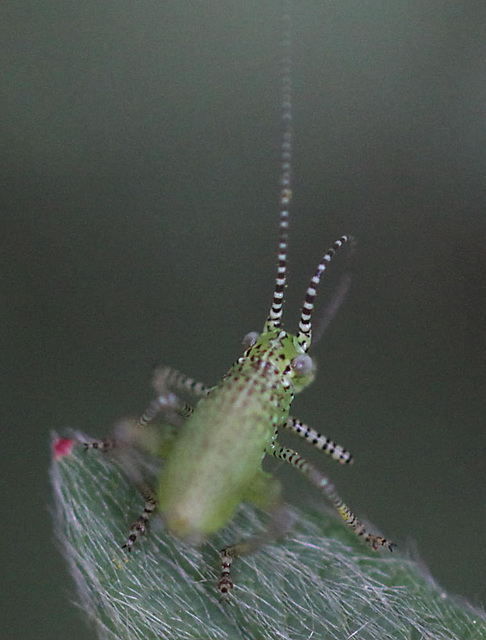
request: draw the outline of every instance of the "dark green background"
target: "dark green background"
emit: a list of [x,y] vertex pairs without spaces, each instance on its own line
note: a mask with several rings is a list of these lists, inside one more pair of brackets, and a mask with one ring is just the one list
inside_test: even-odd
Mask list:
[[[47,480],[49,431],[74,426],[101,436],[120,415],[139,412],[149,400],[151,367],[161,361],[213,383],[240,352],[239,341],[247,331],[261,327],[270,303],[275,266],[279,159],[279,1],[267,1],[52,2],[41,0],[3,4],[1,22],[1,250],[2,456],[3,514],[1,619],[6,638],[93,638],[70,603],[73,587],[54,543],[48,508],[51,502]],[[295,413],[350,448],[357,458],[351,470],[321,460],[352,506],[400,544],[400,551],[419,555],[445,589],[485,604],[485,331],[486,6],[484,1],[411,0],[358,2],[296,2],[294,80],[294,202],[291,237],[287,327],[295,328],[306,282],[324,249],[341,233],[352,233],[360,240],[352,290],[342,311],[315,352],[321,365],[318,380],[296,403]],[[305,491],[292,474],[293,496]]]

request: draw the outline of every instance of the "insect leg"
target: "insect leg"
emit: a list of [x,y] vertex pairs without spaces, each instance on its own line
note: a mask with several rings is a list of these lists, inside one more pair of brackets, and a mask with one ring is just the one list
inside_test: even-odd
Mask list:
[[112,450],[116,445],[116,440],[113,438],[106,438],[102,440],[95,440],[87,442],[83,442],[84,450],[87,451],[91,449],[98,450],[102,452],[102,453],[106,453]]
[[115,426],[111,436],[100,440],[95,440],[87,442],[83,441],[85,452],[92,449],[100,451],[103,453],[110,453],[116,458],[121,450],[133,446],[136,432],[139,426],[136,420],[130,418],[126,418],[119,421]]
[[220,552],[222,565],[218,589],[220,592],[220,599],[223,603],[229,599],[230,592],[234,585],[231,579],[231,568],[234,559],[240,556],[249,555],[257,550],[262,546],[270,541],[278,538],[285,534],[292,524],[292,519],[289,512],[283,503],[279,502],[271,511],[271,521],[268,528],[264,532],[259,535],[244,541],[235,544],[225,548]]
[[311,483],[323,493],[331,502],[346,524],[373,549],[376,550],[380,547],[387,547],[391,552],[395,544],[383,537],[374,535],[368,532],[365,526],[354,514],[349,507],[345,504],[328,478],[319,471],[310,463],[292,449],[282,447],[275,442],[271,451],[272,455],[278,459],[283,460],[300,471],[304,475],[309,479]]
[[294,434],[302,438],[309,444],[331,456],[335,460],[342,464],[352,464],[354,460],[352,454],[347,450],[319,432],[295,418],[289,417],[286,423],[284,423],[283,427]]
[[141,516],[130,526],[130,534],[126,543],[121,547],[126,549],[130,552],[138,538],[146,533],[149,520],[157,508],[157,500],[155,491],[147,485],[143,484],[138,484],[137,488],[145,500],[144,510]]
[[152,401],[139,418],[138,421],[138,426],[142,428],[146,427],[160,412],[168,413],[174,413],[185,418],[189,417],[193,413],[194,409],[189,405],[181,400],[173,393],[168,393],[160,395]]
[[136,422],[127,419],[122,421],[117,425],[113,436],[100,440],[95,440],[83,443],[85,451],[92,449],[107,453],[113,451],[113,449],[123,446],[130,446],[134,444],[137,429],[144,428],[162,411],[172,411],[185,418],[189,416],[193,412],[193,408],[180,400],[174,394],[170,393],[165,396],[161,395],[151,402]]
[[198,398],[204,397],[211,391],[212,387],[187,376],[172,368],[164,366],[156,369],[154,374],[153,385],[157,393],[166,394],[169,388],[180,391],[185,391]]
[[[140,493],[144,499],[145,503],[144,510],[136,522],[131,525],[129,537],[123,547],[130,551],[139,536],[145,534],[149,520],[157,507],[157,499],[155,491],[145,482],[143,469],[140,465],[133,446],[135,442],[136,432],[140,430],[139,421],[126,419],[118,424],[116,428],[116,437],[92,442],[84,443],[85,449],[97,449],[105,453],[109,451],[114,461],[124,474]],[[170,447],[170,433],[167,437],[168,442],[165,446]]]

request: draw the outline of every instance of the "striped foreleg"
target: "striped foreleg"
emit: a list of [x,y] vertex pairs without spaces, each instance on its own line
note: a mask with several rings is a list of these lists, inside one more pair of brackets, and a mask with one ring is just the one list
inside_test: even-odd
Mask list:
[[94,440],[87,442],[83,442],[84,450],[87,451],[91,449],[98,450],[102,452],[102,453],[106,453],[112,450],[116,445],[116,438],[106,438],[101,440]]
[[166,393],[160,395],[151,402],[139,418],[138,421],[138,426],[142,428],[146,427],[160,413],[169,413],[171,412],[185,418],[189,417],[194,411],[193,407],[182,401],[173,393]]
[[274,443],[271,452],[274,457],[278,459],[283,460],[301,472],[317,488],[329,499],[346,524],[373,549],[376,550],[381,547],[387,547],[391,552],[395,544],[383,537],[374,535],[368,532],[365,526],[354,514],[349,507],[345,504],[328,478],[319,471],[310,463],[292,449],[281,447],[278,443]]
[[168,390],[183,391],[189,393],[197,398],[205,397],[213,388],[205,384],[185,375],[170,367],[164,366],[156,369],[154,373],[153,382],[153,386],[158,394],[167,395]]
[[354,460],[352,454],[341,446],[337,444],[332,440],[321,434],[311,427],[292,417],[289,417],[286,423],[283,424],[283,427],[294,434],[297,435],[316,448],[323,451],[342,464],[352,464]]

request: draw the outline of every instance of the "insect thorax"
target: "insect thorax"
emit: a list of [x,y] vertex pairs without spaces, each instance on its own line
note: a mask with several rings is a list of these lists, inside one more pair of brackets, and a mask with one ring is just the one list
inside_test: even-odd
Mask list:
[[314,366],[302,373],[295,365],[296,359],[307,357],[296,336],[280,329],[265,331],[257,337],[254,342],[235,363],[228,372],[226,378],[241,375],[248,379],[253,380],[270,391],[272,390],[290,405],[292,401],[294,394],[299,392],[313,381],[315,370]]

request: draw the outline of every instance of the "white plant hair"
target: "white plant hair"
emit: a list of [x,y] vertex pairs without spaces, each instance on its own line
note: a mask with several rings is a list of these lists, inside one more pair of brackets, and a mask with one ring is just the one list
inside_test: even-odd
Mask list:
[[233,541],[260,531],[264,525],[264,517],[251,508],[243,507],[233,522],[207,544],[197,550],[167,535],[155,519],[150,530],[131,555],[121,549],[131,523],[139,514],[143,501],[110,457],[99,452],[84,452],[78,441],[90,440],[78,434],[72,451],[52,461],[51,478],[54,492],[56,533],[77,588],[76,600],[101,640],[358,640],[486,640],[486,617],[483,612],[444,593],[424,571],[420,564],[396,553],[390,557],[374,553],[354,537],[339,520],[320,512],[304,513],[294,510],[295,526],[283,540],[268,544],[252,555],[240,559],[237,566],[237,582],[230,603],[220,604],[216,589],[219,561],[218,550]]

